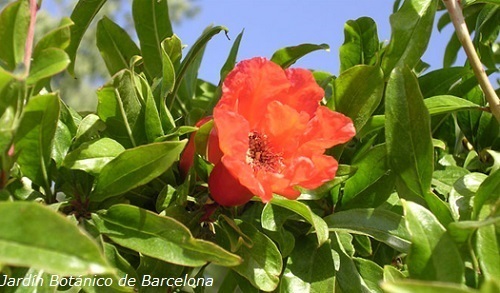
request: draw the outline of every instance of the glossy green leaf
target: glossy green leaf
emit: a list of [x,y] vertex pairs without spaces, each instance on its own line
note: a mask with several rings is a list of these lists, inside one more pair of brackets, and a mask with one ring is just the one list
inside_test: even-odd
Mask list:
[[481,227],[477,230],[475,245],[477,256],[481,270],[483,276],[488,279],[498,279],[500,272],[500,234],[498,228],[495,228],[498,226],[498,222],[497,225],[489,225]]
[[51,157],[55,162],[57,167],[59,167],[62,165],[63,161],[71,146],[72,140],[72,136],[69,129],[64,123],[59,120],[57,123],[57,127],[55,132],[53,144],[52,148]]
[[68,72],[74,76],[74,69],[77,52],[79,46],[84,34],[90,25],[92,21],[103,5],[105,4],[106,0],[98,0],[92,1],[80,0],[76,5],[71,15],[71,20],[75,23],[71,28],[70,36],[71,34],[71,41],[69,45],[66,49],[66,51],[71,61],[68,67]]
[[56,131],[59,115],[59,108],[60,106],[58,98],[55,94],[50,94],[32,97],[24,109],[24,113],[17,132],[15,140],[15,151],[19,156],[17,161],[21,168],[22,173],[29,178],[35,183],[41,186],[48,187],[49,181],[49,169],[53,139]]
[[[281,254],[273,241],[250,224],[242,221],[236,221],[234,225],[238,225],[230,229],[237,229],[242,234],[237,237],[245,237],[248,241],[239,242],[239,245],[235,249],[234,253],[240,256],[243,261],[241,264],[231,268],[236,272],[245,278],[254,286],[260,290],[267,291],[273,291],[278,285],[280,280],[279,277],[282,271],[283,264]],[[231,231],[223,230],[218,225],[217,234],[222,234],[217,237],[224,235],[231,239],[224,239],[224,246],[229,248],[231,245],[227,242],[234,240],[230,235]]]
[[373,65],[377,56],[376,55],[379,50],[379,41],[377,33],[377,26],[373,19],[366,17],[362,17],[355,20],[348,20],[344,26],[344,43],[339,49],[341,67],[340,70],[342,72],[356,65],[362,64]]
[[289,47],[287,47],[280,49],[273,54],[271,58],[271,61],[279,65],[284,69],[289,67],[294,64],[297,60],[306,55],[312,52],[319,50],[324,50],[329,51],[329,46],[326,44],[300,44],[300,45]]
[[37,43],[33,51],[33,55],[36,56],[44,50],[50,48],[58,48],[63,50],[67,48],[71,40],[70,33],[71,28],[74,24],[72,20],[67,17],[63,17],[59,26],[42,37]]
[[417,204],[403,200],[403,205],[405,213],[406,223],[407,228],[410,234],[412,243],[407,258],[407,263],[410,277],[416,279],[458,283],[462,283],[464,279],[464,272],[465,268],[458,249],[450,236],[432,213],[421,206]]
[[462,0],[461,4],[462,2],[463,7],[467,7],[474,4],[479,3],[489,3],[493,4],[500,5],[500,0]]
[[28,84],[33,84],[40,80],[44,78],[50,77],[66,69],[66,67],[70,64],[70,60],[66,52],[61,49],[55,48],[49,48],[42,51],[34,57],[33,61],[27,81]]
[[140,50],[124,29],[123,29],[118,25],[108,18],[104,17],[97,23],[96,42],[97,46],[105,63],[110,75],[113,75],[119,71],[128,68],[131,58],[135,55],[140,55]]
[[473,219],[483,219],[491,213],[498,206],[497,202],[500,197],[500,171],[497,170],[486,178],[479,187],[475,196],[473,204]]
[[264,207],[262,211],[261,218],[261,224],[267,235],[277,243],[280,249],[280,251],[283,257],[287,257],[292,251],[294,247],[295,243],[295,238],[292,233],[286,230],[283,226],[285,223],[294,213],[291,211],[268,203]]
[[161,42],[166,38],[172,36],[172,27],[170,22],[168,4],[166,0],[134,0],[132,6],[132,13],[137,34],[139,39],[146,72],[151,79],[159,77],[162,75],[162,63],[160,62],[162,55]]
[[164,216],[160,216],[151,212],[134,206],[118,204],[113,206],[106,211],[97,215],[93,215],[93,219],[99,232],[107,236],[114,242],[122,246],[136,251],[151,257],[175,264],[194,267],[204,265],[208,262],[224,266],[234,266],[241,263],[241,259],[236,255],[232,254],[211,242],[194,238],[189,229],[175,219]]
[[116,74],[113,80],[107,84],[97,92],[98,99],[97,114],[106,124],[106,133],[112,138],[119,142],[127,148],[136,146],[142,144],[147,140],[144,130],[144,119],[143,102],[138,96],[134,81],[134,77],[130,70],[123,70]]
[[464,285],[450,283],[440,282],[433,282],[414,280],[396,280],[398,281],[387,282],[383,282],[381,286],[384,292],[393,293],[473,293],[478,291],[471,289]]
[[462,177],[470,173],[467,169],[455,166],[448,166],[443,170],[438,170],[434,171],[433,175],[432,184],[436,190],[440,193],[445,196],[449,194],[453,187],[454,183]]
[[93,175],[98,175],[102,168],[109,162],[125,150],[118,142],[108,138],[99,139],[84,143],[67,155],[62,165],[67,168],[82,170]]
[[310,234],[308,237],[302,237],[297,239],[297,244],[292,253],[288,258],[279,287],[278,292],[333,292],[335,287],[335,273],[332,255],[329,245],[323,245],[318,248],[316,241]]
[[93,140],[99,137],[100,133],[106,129],[106,126],[102,120],[97,115],[93,114],[89,114],[83,118],[80,122],[77,129],[75,134],[73,146],[76,147],[85,142]]
[[337,212],[324,218],[330,230],[337,231],[342,231],[369,236],[390,246],[402,252],[408,252],[410,245],[410,236],[405,226],[403,217],[395,213],[386,210],[378,209],[353,209],[351,210]]
[[325,243],[328,239],[328,227],[324,220],[313,212],[308,206],[301,202],[275,197],[269,202],[272,204],[289,210],[299,215],[304,218],[307,222],[311,224],[315,230],[318,241],[318,247]]
[[449,95],[442,95],[438,96],[434,96],[426,99],[425,98],[424,103],[428,110],[430,115],[444,114],[464,110],[475,109],[479,109],[480,106],[470,101],[453,96]]
[[362,129],[366,122],[377,108],[381,101],[384,88],[384,78],[383,73],[379,67],[374,66],[358,65],[343,72],[334,82],[334,97],[330,101],[328,106],[333,109],[344,114],[352,119],[355,127],[358,130]]
[[471,220],[471,216],[473,208],[473,204],[474,196],[476,192],[481,184],[487,177],[486,175],[478,172],[472,172],[474,173],[467,174],[460,178],[454,183],[448,199],[452,213],[456,221],[457,220]]
[[[29,202],[0,202],[0,209],[0,257],[0,263],[16,266],[22,266],[36,268],[50,273],[64,275],[86,275],[110,273],[114,270],[109,267],[98,247],[94,241],[73,223],[66,218],[47,207],[37,203]],[[61,245],[64,243],[72,245]]]
[[159,137],[163,136],[164,134],[161,122],[161,118],[158,110],[156,104],[153,94],[149,85],[147,81],[144,77],[135,75],[136,88],[139,96],[142,101],[145,101],[144,129],[146,136],[148,142],[153,142]]
[[25,97],[25,84],[22,82],[15,81],[15,77],[11,74],[0,69],[0,94],[2,97],[0,100],[0,153],[5,153],[11,146],[14,135],[19,119],[19,109],[22,104]]
[[91,201],[102,201],[113,196],[121,194],[149,182],[163,173],[177,160],[187,141],[183,141],[154,143],[126,150],[104,166],[96,180],[96,184],[91,196]]
[[437,7],[438,0],[405,0],[403,4],[399,10],[390,16],[390,21],[392,30],[390,42],[383,57],[382,64],[382,68],[386,77],[390,75],[392,70],[396,67],[401,67],[408,66],[412,68],[416,66],[427,47],[433,27],[433,22]]
[[[342,199],[342,204],[344,205],[366,190],[372,185],[376,184],[381,178],[389,176],[388,174],[388,168],[386,160],[387,155],[386,146],[382,143],[381,145],[375,146],[360,158],[353,162],[352,167],[357,168],[356,173],[345,182],[344,189],[344,193]],[[388,197],[392,189],[387,196]],[[366,197],[363,198],[365,201]]]
[[8,70],[13,71],[19,63],[23,61],[24,56],[25,44],[27,36],[30,19],[28,1],[19,0],[11,3],[2,10],[0,14],[0,27],[2,28],[0,31],[0,64]]
[[168,48],[168,40],[166,40],[161,43],[162,53],[162,79],[161,96],[165,98],[167,94],[171,93],[175,85],[176,76],[174,64],[166,51]]
[[387,146],[388,161],[390,166],[401,179],[410,191],[416,195],[424,198],[426,194],[430,190],[433,168],[433,150],[429,115],[421,95],[416,78],[406,66],[404,69],[396,68],[391,75],[387,85],[385,101],[386,113],[385,131]]
[[383,281],[386,282],[391,282],[403,279],[405,278],[405,276],[399,269],[394,266],[390,265],[385,265],[383,269]]

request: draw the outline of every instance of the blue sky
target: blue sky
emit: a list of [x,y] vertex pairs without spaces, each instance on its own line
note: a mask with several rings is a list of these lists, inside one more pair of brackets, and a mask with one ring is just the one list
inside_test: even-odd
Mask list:
[[[393,0],[292,0],[202,0],[196,2],[202,8],[195,18],[184,20],[180,25],[174,25],[174,31],[186,45],[192,45],[204,28],[211,24],[216,25],[223,25],[229,28],[232,41],[245,28],[244,36],[240,48],[238,60],[259,56],[270,58],[277,49],[287,46],[297,45],[303,43],[326,43],[330,45],[330,52],[322,51],[317,51],[296,62],[295,66],[327,71],[338,75],[339,67],[338,49],[344,40],[343,26],[346,21],[368,15],[376,21],[380,40],[388,41],[390,37],[390,28],[389,17],[392,12]],[[222,33],[214,37],[208,44],[200,72],[200,77],[214,83],[218,82],[219,70],[226,58],[232,43]],[[427,51],[423,58],[426,62],[431,64],[434,69],[441,68],[444,49],[452,32],[451,25],[440,34],[436,29],[429,45],[432,49]]]

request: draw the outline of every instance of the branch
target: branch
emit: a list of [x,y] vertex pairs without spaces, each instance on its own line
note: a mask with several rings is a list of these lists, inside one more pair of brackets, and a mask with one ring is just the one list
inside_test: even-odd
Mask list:
[[29,76],[30,67],[31,63],[34,38],[35,25],[36,19],[36,14],[38,9],[37,2],[36,0],[29,0],[30,20],[26,42],[25,47],[24,63],[25,67],[25,76]]
[[482,64],[477,54],[470,37],[470,34],[466,25],[460,4],[460,0],[443,0],[455,28],[457,36],[461,43],[465,51],[474,72],[489,104],[492,113],[496,118],[499,123],[500,121],[500,100],[492,86],[486,74]]

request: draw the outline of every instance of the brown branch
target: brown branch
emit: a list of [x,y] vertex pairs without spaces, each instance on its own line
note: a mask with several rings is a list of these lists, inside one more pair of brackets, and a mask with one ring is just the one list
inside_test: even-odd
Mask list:
[[30,22],[29,24],[27,37],[25,47],[24,63],[25,67],[25,76],[29,76],[30,67],[31,63],[33,46],[34,38],[35,25],[36,19],[36,14],[38,9],[36,0],[29,0]]
[[491,84],[475,49],[470,37],[470,33],[467,28],[460,4],[460,0],[443,0],[455,28],[457,36],[461,43],[464,49],[481,88],[482,89],[489,104],[492,113],[496,118],[499,123],[500,121],[500,100]]

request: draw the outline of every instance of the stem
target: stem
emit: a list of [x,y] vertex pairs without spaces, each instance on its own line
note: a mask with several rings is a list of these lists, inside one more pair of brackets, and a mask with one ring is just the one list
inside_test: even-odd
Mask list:
[[36,18],[36,14],[38,9],[37,2],[36,0],[29,0],[30,20],[26,42],[25,47],[24,63],[25,67],[25,76],[27,77],[29,74],[32,56],[33,45],[34,39],[35,26]]
[[470,34],[466,25],[460,4],[460,0],[443,0],[455,28],[457,36],[461,43],[465,51],[474,72],[489,104],[492,113],[496,118],[499,123],[500,121],[500,100],[492,86],[485,72],[481,62],[477,54],[470,37]]

